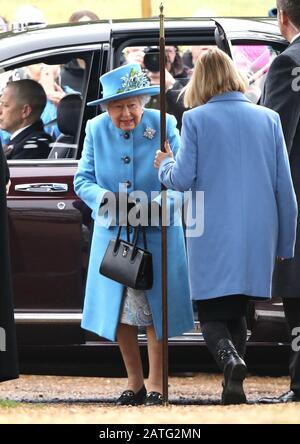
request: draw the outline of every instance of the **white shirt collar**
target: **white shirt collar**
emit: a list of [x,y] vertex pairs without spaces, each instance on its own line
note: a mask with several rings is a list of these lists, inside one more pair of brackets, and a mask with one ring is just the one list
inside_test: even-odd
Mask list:
[[294,42],[300,35],[300,32],[294,36],[290,42],[290,44]]
[[27,126],[21,128],[17,130],[11,135],[10,139],[12,140],[14,138],[23,131],[31,125],[27,125]]

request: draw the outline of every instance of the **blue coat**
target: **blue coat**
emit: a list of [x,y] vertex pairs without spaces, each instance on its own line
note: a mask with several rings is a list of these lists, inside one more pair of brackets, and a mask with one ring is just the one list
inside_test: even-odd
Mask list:
[[192,204],[195,205],[195,194],[198,189],[204,192],[204,231],[202,236],[187,238],[190,283],[192,298],[196,300],[209,299],[235,294],[244,294],[255,297],[270,298],[272,274],[276,256],[291,258],[294,253],[297,211],[297,206],[290,171],[288,158],[278,113],[253,104],[241,93],[232,92],[215,96],[206,104],[184,113],[182,135],[182,146],[177,155],[175,162],[167,158],[162,162],[158,176],[168,188],[183,191],[191,188],[193,195]]
[[[124,184],[127,180],[127,191],[143,190],[149,198],[154,190],[160,192],[160,183],[153,165],[155,153],[160,144],[159,123],[159,112],[155,110],[144,110],[141,122],[125,139],[123,131],[115,127],[107,113],[100,115],[88,122],[82,156],[74,181],[75,192],[92,210],[92,215],[95,221],[90,257],[83,314],[82,327],[110,340],[115,340],[122,302],[123,286],[99,274],[99,267],[110,239],[116,237],[117,227],[110,226],[110,220],[107,214],[99,216],[99,206],[108,190],[115,192],[119,191],[119,184]],[[175,336],[193,328],[193,318],[189,290],[184,238],[180,214],[176,214],[175,221],[181,225],[168,227],[168,258],[169,336]],[[147,229],[148,248],[153,254],[154,278],[153,288],[145,293],[151,309],[156,334],[159,340],[162,336],[161,271],[161,228],[152,227]],[[175,152],[178,150],[180,141],[175,118],[168,115],[167,122],[167,135]],[[147,127],[156,131],[153,138],[144,136]],[[172,201],[172,191],[168,200]]]

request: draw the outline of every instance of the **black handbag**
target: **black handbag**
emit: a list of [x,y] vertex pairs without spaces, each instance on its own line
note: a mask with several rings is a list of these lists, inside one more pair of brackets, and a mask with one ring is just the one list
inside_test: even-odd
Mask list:
[[[128,287],[139,290],[147,290],[152,288],[153,284],[153,272],[152,255],[147,249],[147,244],[145,227],[139,225],[134,228],[134,234],[132,243],[129,242],[129,228],[127,225],[127,241],[120,239],[122,226],[119,227],[117,237],[116,239],[111,239],[109,243],[100,266],[99,273]],[[137,246],[140,230],[143,234],[144,249]]]

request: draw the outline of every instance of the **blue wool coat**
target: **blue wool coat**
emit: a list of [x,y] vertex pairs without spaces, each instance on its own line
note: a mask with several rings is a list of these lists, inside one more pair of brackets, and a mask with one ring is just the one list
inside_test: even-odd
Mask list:
[[[125,186],[128,193],[138,190],[144,191],[150,199],[152,191],[160,192],[160,183],[153,165],[155,153],[160,143],[159,125],[160,121],[159,112],[155,110],[144,110],[141,121],[135,129],[127,134],[113,125],[108,113],[104,113],[88,122],[84,147],[78,170],[74,179],[74,187],[77,194],[92,210],[92,215],[95,221],[90,257],[83,314],[82,327],[110,340],[116,340],[116,331],[120,314],[123,291],[123,286],[99,274],[99,267],[110,239],[116,237],[117,227],[110,226],[111,221],[107,214],[99,216],[99,206],[108,190],[118,192],[120,184]],[[168,226],[168,296],[169,300],[168,320],[169,336],[175,336],[193,328],[193,318],[189,290],[185,246],[180,211],[179,209],[172,220],[177,226]],[[153,254],[154,278],[153,288],[145,293],[151,309],[157,339],[162,338],[161,270],[161,232],[159,227],[149,227],[147,231],[148,248]],[[175,118],[167,116],[167,136],[176,153],[178,149],[180,141]],[[176,196],[171,192],[169,199],[170,205]]]
[[204,191],[204,231],[202,236],[189,237],[187,241],[191,295],[194,300],[210,299],[235,294],[243,294],[255,297],[269,298],[271,293],[272,272],[276,256],[287,258],[293,257],[295,240],[297,207],[291,176],[288,158],[280,121],[278,114],[265,108],[252,104],[242,93],[232,92],[213,97],[207,104],[184,113],[182,133],[182,146],[177,155],[176,162],[166,158],[161,164],[158,176],[166,186],[173,189],[183,191],[191,188],[193,195],[192,204],[195,205],[195,194],[198,189]]

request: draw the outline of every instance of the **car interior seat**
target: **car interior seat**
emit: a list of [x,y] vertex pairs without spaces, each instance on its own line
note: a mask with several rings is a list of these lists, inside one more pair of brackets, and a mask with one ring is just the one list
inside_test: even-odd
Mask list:
[[57,125],[61,134],[57,138],[48,156],[48,159],[67,158],[74,158],[76,155],[77,144],[75,143],[79,124],[79,121],[82,104],[82,99],[80,94],[68,94],[61,99],[57,108]]

